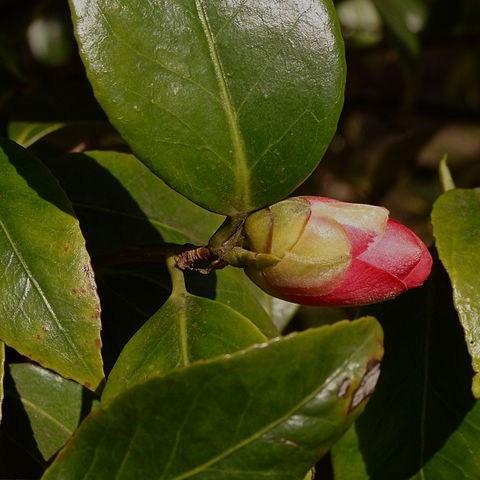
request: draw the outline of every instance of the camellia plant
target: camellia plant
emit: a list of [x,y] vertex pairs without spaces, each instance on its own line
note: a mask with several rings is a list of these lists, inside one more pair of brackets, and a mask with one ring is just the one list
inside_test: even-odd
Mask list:
[[[344,44],[332,0],[70,0],[76,43],[95,97],[126,145],[90,150],[82,143],[60,156],[37,154],[33,146],[46,135],[69,128],[63,124],[10,126],[8,139],[0,139],[0,328],[2,373],[7,345],[6,403],[3,431],[22,444],[20,418],[27,419],[44,480],[187,480],[304,480],[323,477],[327,457],[331,477],[340,480],[429,478],[434,479],[480,478],[479,456],[455,457],[480,418],[472,398],[480,395],[479,290],[479,191],[455,189],[445,160],[442,164],[441,181],[445,192],[436,202],[432,218],[438,251],[453,283],[455,305],[465,332],[474,372],[455,377],[471,407],[468,420],[462,407],[432,397],[444,397],[442,374],[433,374],[434,387],[427,385],[429,345],[417,346],[434,327],[424,321],[439,322],[433,342],[459,334],[441,319],[452,312],[450,291],[439,262],[433,262],[429,249],[411,229],[390,218],[386,207],[294,193],[316,168],[334,136],[343,105],[346,74]],[[418,422],[412,455],[396,455],[397,433],[413,418]],[[330,308],[309,310],[318,318],[311,329],[288,324],[300,305]],[[443,463],[477,463],[476,473],[450,475]],[[412,387],[413,392],[397,393],[413,372],[422,372],[424,383]],[[432,346],[449,376],[461,356],[441,360],[441,347]],[[422,395],[422,408],[402,420],[411,398]],[[456,419],[444,425],[428,418],[432,409]],[[330,317],[331,312],[348,311],[345,321]]]

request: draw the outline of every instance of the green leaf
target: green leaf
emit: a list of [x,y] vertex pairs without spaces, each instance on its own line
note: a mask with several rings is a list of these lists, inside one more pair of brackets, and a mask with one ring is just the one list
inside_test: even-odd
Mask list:
[[[38,366],[26,363],[10,364],[9,369],[13,382],[11,387],[6,389],[6,394],[9,402],[20,404],[26,415],[37,447],[42,456],[46,460],[50,459],[69,439],[91,407],[93,399],[79,384],[65,379],[53,373]],[[13,431],[6,430],[13,439],[23,432],[17,432],[19,426],[17,422]],[[25,444],[20,438],[18,444]],[[15,414],[11,410],[10,415]]]
[[110,401],[116,396],[136,384],[144,382],[152,377],[164,375],[172,370],[200,360],[211,358],[244,349],[254,344],[263,342],[268,339],[245,317],[221,303],[208,299],[184,293],[179,295],[173,294],[155,315],[136,333],[123,350],[110,375],[102,396],[102,401]]
[[335,131],[343,100],[345,77],[344,48],[334,9],[330,0],[300,1],[273,0],[265,3],[252,0],[147,2],[100,0],[93,2],[70,0],[74,24],[81,55],[97,98],[113,123],[140,158],[173,188],[207,209],[229,215],[250,211],[273,203],[285,197],[307,178],[321,158]]
[[[120,352],[127,342],[146,321],[155,314],[168,298],[171,290],[170,278],[163,265],[144,264],[104,268],[100,270],[97,275],[103,310],[103,336],[105,341],[103,351],[107,371],[112,367]],[[251,292],[249,282],[242,270],[229,267],[204,275],[188,272],[186,278],[187,290],[194,295],[205,297],[225,305],[247,318],[268,338],[277,336],[278,332],[268,315]]]
[[393,301],[366,309],[381,318],[385,332],[385,351],[388,352],[382,365],[382,374],[375,392],[364,412],[347,434],[333,449],[333,461],[336,480],[398,479],[443,480],[477,478],[480,470],[480,403],[474,401],[470,389],[471,368],[461,329],[452,303],[451,288],[444,272],[437,272],[425,287],[410,292]]
[[72,378],[90,388],[95,389],[103,378],[100,333],[100,306],[89,258],[81,232],[69,201],[48,170],[34,157],[21,147],[8,140],[1,140],[0,148],[0,244],[2,275],[0,286],[0,339],[21,353],[67,377]]
[[109,406],[94,413],[87,419],[44,476],[44,480],[103,479],[130,479],[141,473],[142,479],[180,480],[190,478],[201,480],[242,480],[268,477],[289,480],[302,480],[310,467],[328,450],[362,410],[365,399],[373,389],[382,352],[382,330],[374,319],[368,318],[352,322],[344,322],[287,337],[228,356],[195,364],[185,369],[176,370],[165,377],[150,380],[129,390],[115,399]]
[[68,195],[78,216],[87,240],[89,251],[96,256],[114,252],[130,247],[159,244],[163,242],[205,244],[221,223],[223,218],[199,207],[168,187],[132,155],[114,152],[88,152],[84,154],[72,154],[56,160],[48,160],[47,164]]
[[26,148],[29,147],[42,138],[64,127],[66,123],[40,122],[25,122],[11,122],[8,126],[8,136],[17,143]]
[[432,214],[433,229],[440,258],[448,271],[453,287],[455,305],[457,309],[465,334],[475,373],[472,388],[476,398],[480,397],[480,284],[479,278],[480,264],[480,189],[470,190],[458,190],[447,191],[436,201]]

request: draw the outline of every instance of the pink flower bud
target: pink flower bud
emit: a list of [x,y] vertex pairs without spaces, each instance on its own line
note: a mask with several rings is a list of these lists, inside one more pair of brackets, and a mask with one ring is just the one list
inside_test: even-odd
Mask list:
[[321,197],[294,197],[252,214],[245,221],[246,248],[256,253],[268,253],[280,259],[275,265],[263,267],[250,266],[246,268],[247,275],[260,287],[272,295],[296,303],[311,305],[363,305],[390,299],[411,288],[421,286],[430,273],[432,262],[431,256],[423,242],[408,228],[389,218],[388,210],[376,206],[347,203]]

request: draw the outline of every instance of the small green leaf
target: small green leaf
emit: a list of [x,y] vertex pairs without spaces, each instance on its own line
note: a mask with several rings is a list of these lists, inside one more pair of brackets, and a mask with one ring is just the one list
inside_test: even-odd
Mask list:
[[127,480],[141,474],[142,479],[182,480],[192,478],[200,480],[248,480],[268,477],[289,480],[302,480],[313,465],[343,433],[358,415],[374,386],[382,353],[382,331],[375,319],[367,318],[352,322],[344,322],[287,337],[228,356],[195,364],[185,369],[179,369],[164,377],[152,379],[127,391],[118,397],[106,408],[101,408],[87,419],[44,476],[44,480],[68,480],[90,478]]
[[179,295],[173,294],[161,308],[135,335],[127,344],[110,374],[101,401],[110,401],[116,396],[136,384],[144,382],[153,377],[163,375],[176,368],[188,365],[193,362],[214,357],[244,349],[254,344],[268,340],[251,321],[226,305],[212,300],[184,293]]
[[89,258],[79,226],[68,200],[48,170],[34,157],[21,147],[8,140],[1,140],[0,148],[0,244],[2,275],[0,283],[0,339],[21,353],[67,377],[72,378],[90,388],[95,389],[103,378],[100,333],[100,306]]
[[[11,364],[9,370],[13,381],[12,390],[7,388],[6,395],[11,404],[14,400],[20,402],[29,420],[29,424],[38,449],[46,461],[64,445],[74,432],[92,404],[93,398],[77,383],[65,379],[53,373],[38,366],[26,363]],[[15,439],[18,433],[14,431],[8,431],[9,436]],[[20,438],[17,443],[22,443]]]
[[8,126],[8,136],[17,143],[26,148],[29,147],[42,138],[64,127],[66,123],[40,122],[11,122]]
[[347,434],[334,447],[332,452],[335,480],[406,479],[427,480],[477,479],[480,469],[480,402],[475,402],[470,390],[471,366],[462,331],[453,305],[450,285],[445,272],[435,272],[423,288],[410,291],[393,301],[364,309],[377,315],[384,325],[386,357],[382,365],[382,374],[375,392],[364,412]]
[[300,1],[274,0],[264,3],[253,0],[144,2],[109,0],[90,1],[70,0],[74,25],[81,55],[97,98],[113,123],[141,160],[173,188],[207,209],[228,215],[255,210],[284,198],[308,177],[323,155],[335,131],[343,100],[345,77],[344,48],[332,0]]
[[479,277],[480,265],[480,189],[466,190],[457,189],[446,192],[436,201],[432,214],[432,219],[436,243],[440,258],[448,271],[453,287],[455,304],[463,327],[475,374],[472,387],[475,396],[480,399],[480,281]]

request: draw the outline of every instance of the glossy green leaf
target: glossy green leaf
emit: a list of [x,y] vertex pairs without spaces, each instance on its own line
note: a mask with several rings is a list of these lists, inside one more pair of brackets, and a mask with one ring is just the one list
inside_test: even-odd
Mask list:
[[199,207],[168,187],[132,155],[114,152],[98,152],[71,155],[55,160],[48,160],[47,164],[68,195],[78,216],[87,240],[89,251],[97,257],[131,247],[159,244],[163,242],[205,244],[221,223],[223,218]]
[[103,378],[100,333],[100,306],[89,258],[81,232],[68,199],[48,170],[34,157],[21,147],[4,139],[0,144],[0,256],[2,273],[0,284],[0,339],[21,353],[67,377],[72,378],[90,388],[96,388]]
[[474,190],[452,190],[445,193],[435,203],[432,215],[432,220],[434,227],[434,233],[440,258],[448,271],[453,287],[455,304],[464,330],[468,348],[472,359],[473,368],[476,374],[473,380],[472,388],[476,397],[480,398],[480,281],[479,277],[480,265],[480,189]]
[[129,390],[115,399],[109,406],[91,415],[45,474],[44,480],[111,479],[125,480],[141,475],[142,479],[250,480],[266,477],[288,480],[302,480],[311,466],[328,450],[361,411],[366,398],[374,387],[382,352],[382,330],[374,319],[368,318],[352,322],[344,322],[280,339],[233,355],[195,364],[185,369],[176,370],[165,377],[148,381]]
[[136,333],[123,350],[110,375],[102,396],[102,401],[110,401],[120,393],[137,384],[156,376],[164,375],[173,369],[186,366],[194,362],[238,351],[257,343],[264,343],[267,339],[250,320],[223,304],[209,299],[183,293],[179,295],[173,294],[155,315]]
[[71,0],[74,25],[82,57],[97,98],[113,123],[140,158],[173,188],[207,209],[229,215],[253,210],[284,198],[306,179],[320,160],[335,131],[343,100],[345,69],[343,43],[331,0],[274,0],[264,3],[253,0],[148,2],[109,0],[90,2]]
[[[148,319],[153,316],[166,301],[171,291],[170,278],[163,265],[150,263],[139,265],[127,265],[102,269],[97,274],[103,310],[104,345],[103,352],[107,370],[111,368],[125,344]],[[207,275],[188,273],[186,279],[187,289],[190,293],[213,300],[229,307],[248,319],[268,338],[277,336],[278,332],[268,315],[250,291],[249,281],[240,269],[227,268]]]
[[29,147],[42,138],[64,127],[66,123],[40,122],[11,122],[8,126],[8,136],[17,143],[26,148]]
[[[38,366],[26,363],[10,364],[9,369],[13,385],[5,390],[9,402],[20,404],[28,418],[29,424],[38,450],[46,461],[66,443],[78,426],[81,420],[91,408],[93,400],[92,396],[79,384],[61,377]],[[20,426],[17,422],[14,430],[6,429],[11,438],[16,438],[24,432],[18,432]],[[20,413],[10,410],[10,415],[15,414],[19,419]],[[22,439],[18,439],[17,443],[22,444]]]
[[475,402],[470,389],[471,369],[468,354],[452,300],[451,289],[445,272],[433,276],[424,288],[412,291],[393,301],[366,309],[380,318],[385,330],[385,357],[378,386],[364,412],[347,434],[333,449],[335,480],[433,480],[476,479],[480,470],[480,402]]

